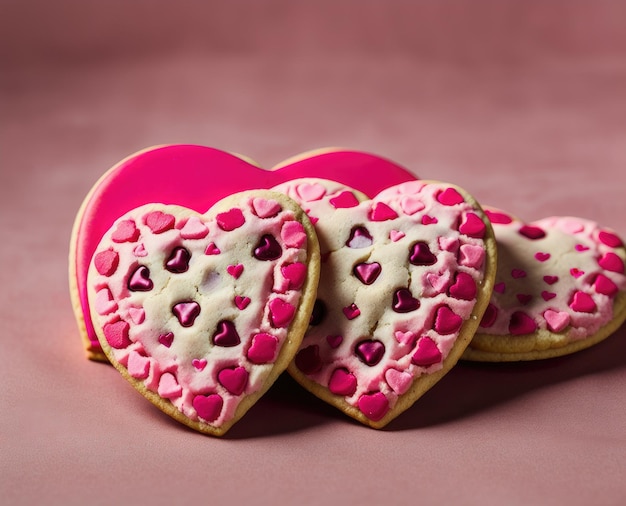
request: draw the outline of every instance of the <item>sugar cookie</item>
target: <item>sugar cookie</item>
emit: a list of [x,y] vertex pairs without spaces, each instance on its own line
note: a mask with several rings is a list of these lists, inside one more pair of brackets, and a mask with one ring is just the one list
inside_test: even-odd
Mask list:
[[615,233],[589,220],[572,217],[552,217],[526,223],[498,209],[488,208],[486,212],[492,222],[498,245],[498,268],[492,299],[476,334],[463,355],[464,359],[480,361],[512,361],[541,359],[564,355],[589,347],[603,340],[617,329],[626,318],[626,277],[624,271],[626,252],[622,241]]
[[309,322],[319,277],[319,248],[313,228],[303,211],[290,199],[278,193],[263,191],[238,193],[220,202],[203,215],[181,206],[148,204],[130,211],[116,220],[97,246],[88,271],[88,294],[92,321],[101,346],[109,360],[140,393],[166,413],[196,430],[214,435],[222,435],[259,399],[293,358]]

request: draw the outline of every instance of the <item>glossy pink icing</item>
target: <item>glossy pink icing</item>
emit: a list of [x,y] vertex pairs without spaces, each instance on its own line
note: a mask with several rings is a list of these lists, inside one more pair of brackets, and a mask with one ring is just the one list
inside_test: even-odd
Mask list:
[[[95,301],[91,301],[97,311],[93,321],[101,327],[116,361],[126,368],[131,377],[141,381],[148,390],[169,401],[189,419],[219,426],[232,418],[243,397],[260,390],[286,339],[299,302],[306,275],[307,242],[298,240],[298,246],[290,246],[280,238],[282,230],[297,222],[292,211],[284,210],[277,201],[266,200],[261,205],[250,197],[243,197],[239,204],[214,218],[196,215],[194,211],[156,204],[140,207],[122,216],[105,235],[98,247],[88,279]],[[257,258],[252,245],[248,251],[240,249],[242,244],[254,244],[271,235],[281,253],[271,259]],[[202,225],[207,232],[203,237],[184,235],[185,226],[193,219],[196,231]],[[207,254],[208,244],[218,245],[219,253]],[[143,244],[145,255],[136,257],[137,242]]]
[[[89,343],[89,351],[97,354],[100,349],[91,321],[86,281],[88,268],[97,245],[105,233],[119,217],[132,209],[151,202],[180,205],[202,213],[217,201],[238,191],[267,188],[292,179],[304,177],[317,177],[336,180],[372,196],[388,186],[415,179],[414,175],[391,161],[375,155],[351,150],[332,150],[312,152],[286,162],[274,170],[264,170],[238,156],[212,148],[194,145],[169,145],[144,150],[127,158],[108,171],[94,186],[84,202],[74,227],[71,248],[74,254],[69,273],[76,286],[77,319],[84,320],[86,339]],[[116,240],[132,239],[136,232],[133,224],[127,223],[116,234]],[[203,229],[191,231],[192,220],[181,232],[190,239],[202,235]],[[262,201],[255,204],[255,213],[259,216],[273,212]],[[307,196],[315,197],[314,187]],[[213,253],[215,246],[207,245]]]
[[[456,340],[462,323],[470,317],[476,301],[477,285],[483,281],[485,252],[483,238],[486,228],[483,221],[479,226],[473,218],[480,219],[475,208],[464,200],[456,189],[444,184],[429,184],[417,181],[394,185],[373,198],[354,205],[354,190],[337,182],[307,179],[288,182],[275,188],[300,202],[314,222],[321,249],[322,260],[317,309],[294,362],[295,367],[309,379],[358,409],[370,420],[379,421],[396,405],[399,396],[405,394],[416,378],[440,370]],[[424,216],[430,217],[424,225]]]
[[499,249],[497,279],[489,310],[483,319],[479,331],[484,334],[501,335],[519,335],[532,333],[539,329],[566,334],[573,340],[583,339],[594,334],[613,317],[613,297],[619,290],[626,290],[626,277],[624,273],[625,254],[623,244],[617,235],[589,220],[572,217],[550,217],[528,224],[499,210],[486,209],[492,222]]

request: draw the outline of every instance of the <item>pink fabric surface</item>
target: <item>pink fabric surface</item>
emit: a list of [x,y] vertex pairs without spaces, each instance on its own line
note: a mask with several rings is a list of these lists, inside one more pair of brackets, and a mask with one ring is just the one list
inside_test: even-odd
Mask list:
[[0,21],[0,223],[6,235],[0,247],[0,368],[4,382],[0,392],[0,495],[2,504],[385,504],[623,504],[626,494],[626,327],[591,349],[570,356],[533,363],[491,365],[462,363],[384,431],[365,428],[310,396],[285,375],[222,440],[200,435],[169,419],[134,392],[112,367],[85,359],[68,296],[67,259],[70,232],[75,213],[91,185],[111,165],[139,149],[161,143],[196,143],[245,154],[267,167],[308,149],[335,145],[388,156],[423,178],[455,182],[482,201],[529,220],[549,215],[572,215],[593,219],[626,237],[626,35],[622,32],[625,4],[607,1],[356,2],[210,2],[29,0],[2,2]]

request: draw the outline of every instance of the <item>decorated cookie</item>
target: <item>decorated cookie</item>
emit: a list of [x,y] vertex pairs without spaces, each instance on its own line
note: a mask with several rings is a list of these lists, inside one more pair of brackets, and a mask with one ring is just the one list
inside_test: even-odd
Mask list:
[[85,199],[76,217],[70,245],[69,278],[72,301],[79,328],[87,354],[92,359],[105,360],[91,321],[89,302],[87,295],[87,274],[90,262],[102,237],[118,217],[139,206],[154,202],[179,205],[202,213],[219,200],[239,191],[267,188],[288,180],[305,176],[329,178],[352,186],[371,196],[391,185],[415,179],[414,175],[393,162],[375,155],[351,150],[325,149],[306,153],[290,159],[271,170],[261,169],[248,159],[212,148],[192,145],[172,145],[151,148],[132,155],[109,170],[93,187]]
[[626,252],[622,240],[613,232],[585,219],[570,217],[550,217],[531,223],[526,223],[498,209],[486,209],[496,236],[498,247],[498,262],[497,275],[491,302],[471,343],[463,355],[464,359],[482,361],[512,361],[540,359],[564,355],[586,348],[603,340],[617,329],[626,318],[626,283],[625,268]]
[[220,202],[204,216],[181,206],[148,204],[130,211],[116,220],[97,246],[88,272],[88,293],[91,316],[98,339],[108,359],[138,391],[167,414],[199,431],[215,435],[224,434],[269,387],[293,358],[308,324],[313,306],[319,274],[319,247],[311,224],[302,211],[293,201],[278,193],[259,191],[236,194]]
[[299,179],[275,187],[299,202],[314,224],[320,243],[322,263],[318,293],[309,328],[295,358],[288,369],[295,379],[315,395],[363,423],[376,428],[382,427],[410,406],[454,366],[469,342],[489,301],[496,267],[496,246],[489,223],[476,201],[462,189],[449,184],[414,181],[390,187],[371,200],[350,187],[331,181],[316,179]]

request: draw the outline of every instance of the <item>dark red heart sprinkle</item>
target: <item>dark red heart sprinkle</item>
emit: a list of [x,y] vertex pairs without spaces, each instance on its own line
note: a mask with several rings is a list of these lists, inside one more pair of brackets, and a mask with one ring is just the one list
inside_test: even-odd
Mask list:
[[165,267],[169,272],[176,273],[182,273],[187,271],[189,267],[190,255],[189,251],[182,247],[176,247],[172,252],[170,256],[166,262]]
[[218,323],[217,330],[213,336],[213,342],[216,346],[231,347],[238,345],[241,340],[233,322],[228,320],[223,320]]
[[296,356],[295,360],[295,364],[299,370],[305,374],[311,374],[319,371],[323,365],[319,353],[319,347],[316,345],[312,345],[299,351]]
[[382,342],[375,340],[367,340],[359,343],[356,347],[355,352],[358,358],[364,363],[369,366],[373,366],[377,364],[381,361],[385,351],[385,347]]
[[201,308],[197,302],[193,301],[189,301],[185,302],[180,302],[173,306],[172,311],[179,321],[180,324],[184,327],[190,327],[194,324],[195,320],[200,313]]
[[153,287],[153,283],[150,278],[150,271],[146,266],[140,265],[134,271],[130,277],[128,282],[128,286],[129,290],[137,292],[143,292],[150,291]]
[[420,307],[420,303],[418,299],[414,298],[412,294],[409,289],[405,288],[400,289],[396,290],[393,296],[393,301],[392,306],[394,311],[398,313],[405,313],[413,311]]
[[327,313],[327,309],[325,303],[320,299],[316,299],[312,312],[310,320],[310,325],[314,326],[318,325],[322,322],[325,317]]
[[254,250],[253,255],[257,260],[268,261],[279,259],[282,254],[282,249],[280,245],[272,235],[266,234],[261,237],[261,238]]
[[426,266],[435,264],[437,260],[436,256],[432,252],[426,242],[418,242],[413,244],[410,248],[410,253],[409,260],[411,264],[418,266]]

